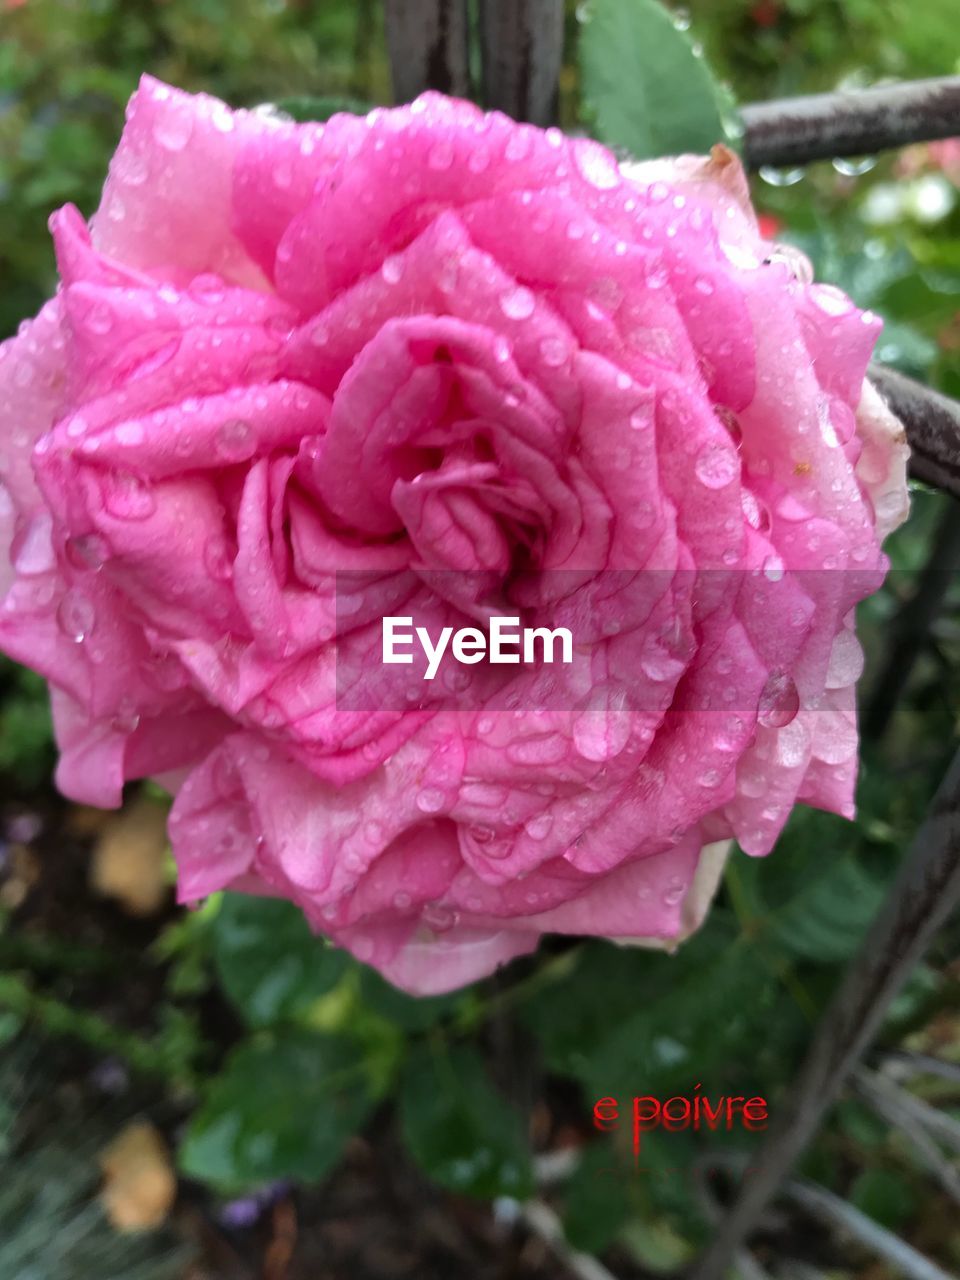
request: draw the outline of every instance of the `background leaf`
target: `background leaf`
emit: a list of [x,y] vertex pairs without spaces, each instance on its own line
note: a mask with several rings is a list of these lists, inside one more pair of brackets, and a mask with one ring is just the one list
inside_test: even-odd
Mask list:
[[707,153],[714,144],[725,140],[720,91],[704,61],[698,56],[689,40],[657,0],[596,0],[585,9],[579,47],[583,99],[587,114],[594,118],[596,135],[609,145],[624,148],[638,159],[691,152]]
[[432,1180],[455,1191],[483,1197],[506,1195],[521,1199],[532,1192],[531,1162],[526,1138],[519,1118],[491,1085],[479,1057],[472,1049],[458,1048],[443,1054],[424,1049],[412,1055],[403,1076],[399,1101],[402,1133],[413,1156]]
[[243,1045],[231,1055],[223,1072],[212,1081],[205,1101],[192,1120],[179,1157],[182,1169],[189,1176],[205,1180],[225,1190],[241,1189],[282,1178],[296,1178],[310,1183],[323,1177],[338,1160],[344,1141],[364,1124],[376,1100],[360,1047],[351,1039],[291,1028],[275,1036]]
[[316,1000],[330,990],[344,972],[348,961],[346,953],[332,948],[312,932],[301,911],[291,902],[226,893],[213,923],[213,950],[216,969],[225,989],[245,1021],[252,1026],[264,1026],[304,1014]]

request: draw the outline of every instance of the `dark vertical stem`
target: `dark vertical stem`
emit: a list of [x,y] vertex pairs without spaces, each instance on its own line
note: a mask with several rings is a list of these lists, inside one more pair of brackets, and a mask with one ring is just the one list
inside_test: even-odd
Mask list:
[[399,103],[407,102],[429,87],[456,96],[469,95],[467,0],[384,0],[387,40],[395,99]]
[[876,738],[883,734],[908,683],[918,657],[930,641],[931,629],[942,609],[945,597],[960,568],[960,504],[947,498],[948,505],[933,536],[929,559],[921,574],[915,591],[901,606],[890,627],[890,639],[883,667],[874,687],[863,721],[864,735]]
[[543,126],[553,123],[556,117],[559,79],[562,60],[564,29],[564,0],[481,0],[481,30],[484,98],[487,106],[503,111],[517,119]]
[[842,1088],[847,1075],[875,1035],[891,1001],[937,932],[960,901],[960,754],[958,750],[878,916],[819,1025],[803,1067],[783,1101],[760,1151],[748,1167],[736,1200],[698,1264],[693,1269],[688,1280],[722,1280],[735,1254],[755,1226],[792,1166],[817,1131],[825,1113]]

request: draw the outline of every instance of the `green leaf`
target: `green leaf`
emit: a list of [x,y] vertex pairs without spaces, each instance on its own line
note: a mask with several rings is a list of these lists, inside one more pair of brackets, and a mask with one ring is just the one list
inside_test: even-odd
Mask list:
[[505,1194],[519,1199],[531,1194],[533,1184],[529,1152],[520,1119],[490,1084],[480,1059],[471,1049],[459,1048],[442,1055],[423,1049],[412,1056],[403,1075],[400,1096],[400,1115],[403,1137],[413,1157],[434,1181],[454,1191],[487,1198]]
[[237,894],[225,894],[213,924],[213,945],[215,965],[224,988],[246,1022],[255,1027],[298,1018],[336,983],[347,966],[346,953],[331,948],[323,939],[313,934],[301,911],[291,903],[277,899],[258,898]]
[[360,993],[363,1004],[370,1010],[405,1031],[414,1032],[426,1030],[454,1012],[461,1005],[462,997],[460,993],[430,997],[412,997],[389,984],[375,971],[365,966],[360,971]]
[[783,989],[776,971],[735,927],[727,913],[717,907],[703,929],[674,955],[605,946],[589,948],[585,962],[559,989],[542,991],[521,1010],[523,1018],[537,1034],[551,1070],[575,1076],[585,1086],[590,1104],[602,1096],[629,1097],[637,1093],[674,1095],[709,1080],[711,1094],[761,1092],[760,1083],[793,1053],[806,1031],[805,1020]]
[[855,1180],[851,1189],[850,1198],[854,1205],[882,1225],[895,1231],[903,1226],[916,1211],[918,1204],[916,1190],[905,1177],[894,1172],[875,1168],[863,1170]]
[[878,909],[883,896],[883,888],[857,862],[848,857],[836,862],[820,875],[812,871],[809,887],[771,916],[772,933],[789,953],[797,957],[822,963],[838,963],[851,957]]
[[564,1227],[567,1238],[577,1250],[594,1254],[602,1252],[613,1240],[626,1221],[630,1208],[627,1183],[630,1172],[617,1158],[610,1144],[599,1140],[587,1148],[580,1163],[566,1186],[564,1201]]
[[325,122],[334,114],[345,113],[364,115],[371,109],[370,104],[355,98],[344,96],[296,96],[278,100],[275,104],[277,109],[292,117],[296,122]]
[[376,1100],[360,1049],[352,1039],[291,1028],[268,1038],[242,1045],[232,1053],[223,1072],[212,1081],[204,1103],[193,1117],[179,1159],[184,1173],[229,1192],[283,1178],[312,1182],[320,1179],[337,1163],[344,1141],[364,1124]]
[[582,93],[587,113],[594,118],[598,138],[610,145],[624,148],[639,159],[690,152],[703,153],[726,138],[719,90],[703,60],[695,52],[687,36],[676,28],[669,14],[657,0],[596,0],[588,6],[579,41]]
[[870,870],[849,849],[837,848],[837,840],[848,836],[848,830],[835,816],[803,810],[796,812],[770,859],[752,859],[736,854],[728,865],[729,882],[740,885],[750,905],[752,931],[791,957],[823,964],[837,964],[852,957],[879,907],[884,891],[880,878]]

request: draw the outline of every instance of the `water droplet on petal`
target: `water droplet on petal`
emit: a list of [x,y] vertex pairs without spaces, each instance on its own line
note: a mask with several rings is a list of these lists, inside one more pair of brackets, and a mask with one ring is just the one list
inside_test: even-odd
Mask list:
[[412,906],[412,898],[410,894],[404,891],[400,891],[393,895],[393,904],[396,909],[400,911],[406,911]]
[[459,921],[459,913],[451,908],[439,903],[433,903],[425,906],[421,914],[421,918],[424,924],[439,934],[447,932],[456,926]]
[[575,147],[575,159],[582,175],[589,184],[600,190],[611,189],[619,185],[621,181],[621,175],[615,159],[609,151],[599,144],[591,141],[581,141]]
[[440,789],[427,787],[418,792],[415,801],[417,808],[422,812],[430,814],[436,813],[443,809],[445,802],[445,795]]
[[131,520],[144,520],[153,515],[156,510],[156,499],[150,487],[138,477],[130,473],[121,472],[104,478],[104,500],[107,511],[118,519]]
[[528,820],[525,825],[525,830],[531,839],[539,841],[545,839],[552,827],[553,823],[553,819],[551,813],[542,813]]
[[251,456],[255,447],[256,439],[254,431],[250,423],[240,419],[234,419],[224,422],[218,429],[215,436],[215,445],[218,453],[225,459],[231,461],[245,460]]
[[500,297],[500,306],[505,315],[510,319],[521,320],[528,318],[533,314],[536,303],[534,295],[530,290],[522,286],[513,286],[502,293]]
[[110,726],[115,732],[126,735],[133,733],[139,726],[141,718],[133,704],[128,701],[123,701],[110,721]]
[[404,261],[402,255],[398,254],[391,254],[384,261],[381,268],[381,274],[383,278],[387,283],[394,284],[398,282],[402,277],[404,269]]
[[208,539],[204,551],[204,562],[207,570],[214,579],[220,581],[225,581],[231,578],[233,571],[233,558],[232,550],[225,537],[214,537]]
[[153,136],[157,143],[166,150],[173,152],[183,151],[190,139],[193,131],[193,117],[189,110],[178,106],[177,108],[167,108],[158,113],[153,128]]
[[686,885],[685,881],[678,877],[673,877],[668,882],[662,898],[665,906],[675,906],[681,901],[685,894],[686,890]]
[[607,761],[618,755],[626,745],[630,735],[631,719],[625,708],[625,691],[602,686],[592,691],[585,706],[576,716],[573,723],[573,739],[575,748],[584,759],[595,762]]
[[731,447],[716,443],[710,443],[698,455],[695,465],[696,476],[705,487],[715,490],[726,487],[738,474],[739,464],[736,452]]
[[65,552],[68,562],[75,568],[82,572],[96,572],[100,570],[109,554],[107,545],[104,539],[98,535],[92,534],[68,537],[65,544]]
[[540,344],[540,350],[544,363],[553,368],[561,366],[567,359],[570,353],[568,345],[561,339],[556,337],[545,337]]
[[790,723],[797,716],[800,706],[799,694],[793,678],[785,671],[775,671],[770,674],[761,692],[758,707],[758,721],[762,726],[770,728],[780,728]]
[[765,559],[763,563],[763,574],[766,579],[771,582],[778,582],[782,580],[784,575],[784,564],[782,560],[779,556],[772,554]]
[[58,607],[56,616],[59,628],[66,637],[75,643],[82,643],[93,630],[95,623],[95,608],[88,596],[72,588],[63,597]]
[[102,303],[96,303],[89,309],[84,319],[85,326],[89,331],[98,336],[103,336],[110,332],[113,326],[113,316],[109,307]]
[[427,157],[427,163],[429,168],[435,171],[443,171],[450,168],[454,159],[454,150],[449,140],[440,140],[431,147]]

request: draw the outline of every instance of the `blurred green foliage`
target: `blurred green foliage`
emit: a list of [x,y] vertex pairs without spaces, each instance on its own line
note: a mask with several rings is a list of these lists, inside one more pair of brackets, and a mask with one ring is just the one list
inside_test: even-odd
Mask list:
[[[758,1093],[775,1109],[845,962],[855,949],[922,814],[956,738],[960,693],[956,586],[939,623],[919,653],[906,698],[883,741],[866,743],[858,822],[798,810],[771,860],[735,858],[708,926],[673,957],[594,941],[544,957],[507,991],[492,982],[450,997],[414,1001],[313,936],[290,904],[225,896],[165,928],[148,959],[167,973],[160,1038],[173,1036],[200,1098],[180,1156],[184,1170],[226,1192],[283,1178],[320,1179],[334,1166],[345,1140],[389,1098],[411,1154],[440,1185],[481,1197],[526,1195],[532,1185],[529,1141],[515,1106],[500,1089],[522,1059],[534,1062],[538,1089],[575,1090],[585,1138],[592,1102],[601,1095],[710,1093]],[[388,75],[378,3],[217,0],[6,0],[0,20],[0,334],[10,331],[56,287],[45,216],[65,200],[91,214],[120,128],[123,105],[142,71],[243,105],[282,100],[299,116],[310,98],[388,101]],[[621,145],[628,130],[648,125],[641,148],[693,145],[716,132],[717,101],[752,99],[955,71],[956,0],[700,0],[665,24],[647,0],[569,4],[570,55],[562,77],[562,122],[574,124],[582,95],[594,124]],[[753,186],[768,232],[805,250],[818,272],[887,319],[878,354],[887,362],[960,395],[960,161],[943,147],[917,147],[902,155],[761,174]],[[598,1250],[617,1235],[653,1268],[682,1262],[704,1229],[689,1172],[702,1144],[691,1133],[645,1137],[646,1177],[611,1176],[620,1138],[595,1137],[564,1195],[569,1234],[578,1246]],[[886,1225],[908,1234],[930,1188],[858,1102],[844,1102],[803,1168]],[[43,683],[6,663],[0,665],[0,782],[15,796],[45,781],[53,764]],[[946,499],[918,488],[912,520],[890,543],[894,574],[860,614],[868,659],[864,696],[878,676],[891,624],[931,555]],[[917,972],[897,1001],[884,1035],[893,1044],[942,1007],[953,938]],[[238,1018],[232,1045],[217,1070],[193,1071],[205,1058],[196,1027],[210,990],[222,992]],[[694,114],[685,74],[662,77],[661,57],[695,70],[690,41],[724,82],[718,91],[702,84]],[[654,23],[663,46],[612,37],[632,15]],[[711,1135],[749,1148],[755,1134]],[[584,22],[587,30],[582,73],[575,46]],[[633,107],[644,102],[667,120],[647,120]],[[83,1037],[82,1026],[67,1017],[62,1030]]]

